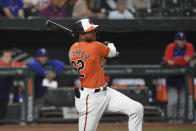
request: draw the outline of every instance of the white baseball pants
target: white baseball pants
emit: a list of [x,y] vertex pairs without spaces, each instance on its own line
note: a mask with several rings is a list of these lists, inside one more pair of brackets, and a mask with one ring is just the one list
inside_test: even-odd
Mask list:
[[143,107],[140,103],[133,100],[129,98],[123,94],[111,88],[107,87],[107,90],[103,91],[102,89],[100,92],[94,92],[94,89],[90,89],[84,88],[84,91],[80,90],[80,98],[75,98],[75,104],[76,108],[79,113],[79,131],[96,131],[99,122],[101,117],[105,111],[110,112],[119,112],[125,114],[129,117],[128,127],[129,131],[142,131],[143,113]]

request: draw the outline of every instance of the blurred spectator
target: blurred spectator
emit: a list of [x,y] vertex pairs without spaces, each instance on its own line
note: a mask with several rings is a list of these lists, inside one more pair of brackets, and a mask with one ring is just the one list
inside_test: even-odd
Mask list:
[[100,19],[105,17],[105,14],[103,13],[94,13],[91,11],[92,7],[93,4],[91,2],[93,1],[89,0],[77,0],[74,6],[73,11],[72,17],[77,18],[81,18],[92,17],[96,17],[100,18]]
[[24,4],[24,9],[25,15],[27,18],[34,17],[40,17],[40,14],[43,9],[47,7],[48,7],[49,3],[50,5],[50,0],[23,0]]
[[24,15],[23,2],[22,0],[2,0],[2,4],[3,10],[6,16],[11,19],[19,18],[24,19]]
[[66,2],[66,0],[51,0],[51,1],[50,5],[42,10],[41,15],[43,18],[63,18],[67,17],[67,15],[63,7]]
[[134,19],[134,17],[128,10],[127,8],[126,10],[126,0],[118,0],[117,3],[117,10],[113,11],[110,12],[108,18],[111,19]]
[[[185,79],[184,75],[180,76],[168,76],[166,80],[167,87],[168,103],[167,108],[167,112],[168,118],[171,120],[168,122],[180,122],[182,121],[177,119],[181,118],[180,119],[184,118],[185,108]],[[194,52],[193,45],[190,43],[186,41],[186,37],[184,32],[177,32],[175,35],[175,39],[173,43],[170,43],[167,47],[165,51],[164,60],[167,65],[172,66],[189,66],[189,65],[192,60],[194,56]]]
[[139,9],[150,9],[151,5],[151,0],[128,0],[127,2],[128,6],[131,5],[133,5],[136,10]]
[[35,8],[35,9],[40,11],[45,8],[50,4],[50,0],[23,0],[25,7],[30,8]]
[[65,11],[68,17],[72,17],[73,8],[75,4],[76,0],[67,0],[67,1],[64,6]]
[[[61,72],[64,67],[64,63],[60,61],[56,60],[52,60],[48,59],[48,52],[45,48],[41,48],[36,51],[36,58],[29,62],[29,67],[33,69],[33,70],[39,74],[36,78],[35,76],[35,109],[35,114],[34,116],[36,120],[39,116],[39,111],[42,106],[43,106],[44,102],[44,97],[47,91],[47,87],[44,87],[42,84],[43,79],[45,78],[51,81],[55,78],[57,74]],[[45,70],[45,69],[43,68],[47,66],[51,66],[54,67],[53,73],[48,74]]]
[[[6,77],[4,76],[0,76],[0,119],[3,119],[6,115],[7,107],[9,96],[10,90],[13,85],[13,78],[11,77],[6,76]],[[17,66],[23,66],[24,64],[25,63],[17,62],[12,62],[12,58],[11,51],[7,50],[3,50],[1,53],[0,61],[0,65],[1,67],[4,66],[12,66],[16,67]]]
[[136,10],[134,14],[136,15],[134,16],[141,16],[139,17],[148,16],[154,14],[153,12],[152,14],[151,4],[151,0],[130,0],[132,1],[128,0],[128,4],[127,2],[128,6],[131,1],[131,3],[135,9]]
[[[133,5],[133,0],[127,0],[125,1],[126,3],[126,8],[132,12],[133,13],[135,13],[136,10]],[[117,2],[116,4],[115,0],[106,0],[106,2],[111,9],[113,10],[117,9]]]

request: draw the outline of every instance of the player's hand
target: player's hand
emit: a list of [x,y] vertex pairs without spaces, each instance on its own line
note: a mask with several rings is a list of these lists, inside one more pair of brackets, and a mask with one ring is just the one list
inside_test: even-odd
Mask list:
[[47,75],[46,74],[46,78],[50,81],[51,81],[56,77],[56,73],[52,73]]
[[106,64],[107,62],[107,59],[105,58],[101,58],[100,63],[103,68]]
[[174,61],[172,60],[168,60],[168,62],[167,62],[169,66],[173,66],[174,65]]
[[119,56],[119,52],[116,52],[116,57]]
[[191,57],[188,55],[184,57],[185,62],[189,63],[191,61]]

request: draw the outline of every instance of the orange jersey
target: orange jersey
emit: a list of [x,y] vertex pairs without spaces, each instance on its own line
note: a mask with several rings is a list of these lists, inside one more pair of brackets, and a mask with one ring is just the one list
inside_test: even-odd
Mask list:
[[109,52],[109,47],[108,47],[101,43],[96,41],[90,43],[86,42],[80,42],[74,43],[71,47],[69,51],[69,56],[70,62],[77,73],[79,77],[81,82],[81,86],[87,88],[98,88],[104,86],[105,86],[104,71],[103,67],[102,67],[100,62],[101,58],[107,57]]

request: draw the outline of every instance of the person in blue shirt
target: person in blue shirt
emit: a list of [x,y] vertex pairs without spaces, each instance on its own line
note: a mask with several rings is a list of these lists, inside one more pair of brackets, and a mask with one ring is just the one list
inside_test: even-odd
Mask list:
[[23,1],[21,0],[1,0],[2,8],[3,6],[3,11],[6,16],[11,19],[19,18],[24,19],[24,12]]
[[[35,77],[35,81],[34,85],[35,89],[34,88],[35,96],[35,119],[38,118],[39,114],[39,111],[44,102],[44,97],[47,91],[47,87],[42,86],[42,82],[44,78],[49,79],[47,80],[51,81],[55,78],[57,74],[61,72],[64,67],[64,63],[58,60],[54,60],[48,59],[48,52],[45,48],[41,48],[37,50],[35,56],[36,54],[36,58],[32,60],[28,63],[28,66],[34,70],[34,71],[38,73],[39,74]],[[53,73],[48,74],[45,70],[44,67],[48,67],[46,66],[50,66],[54,67]]]

